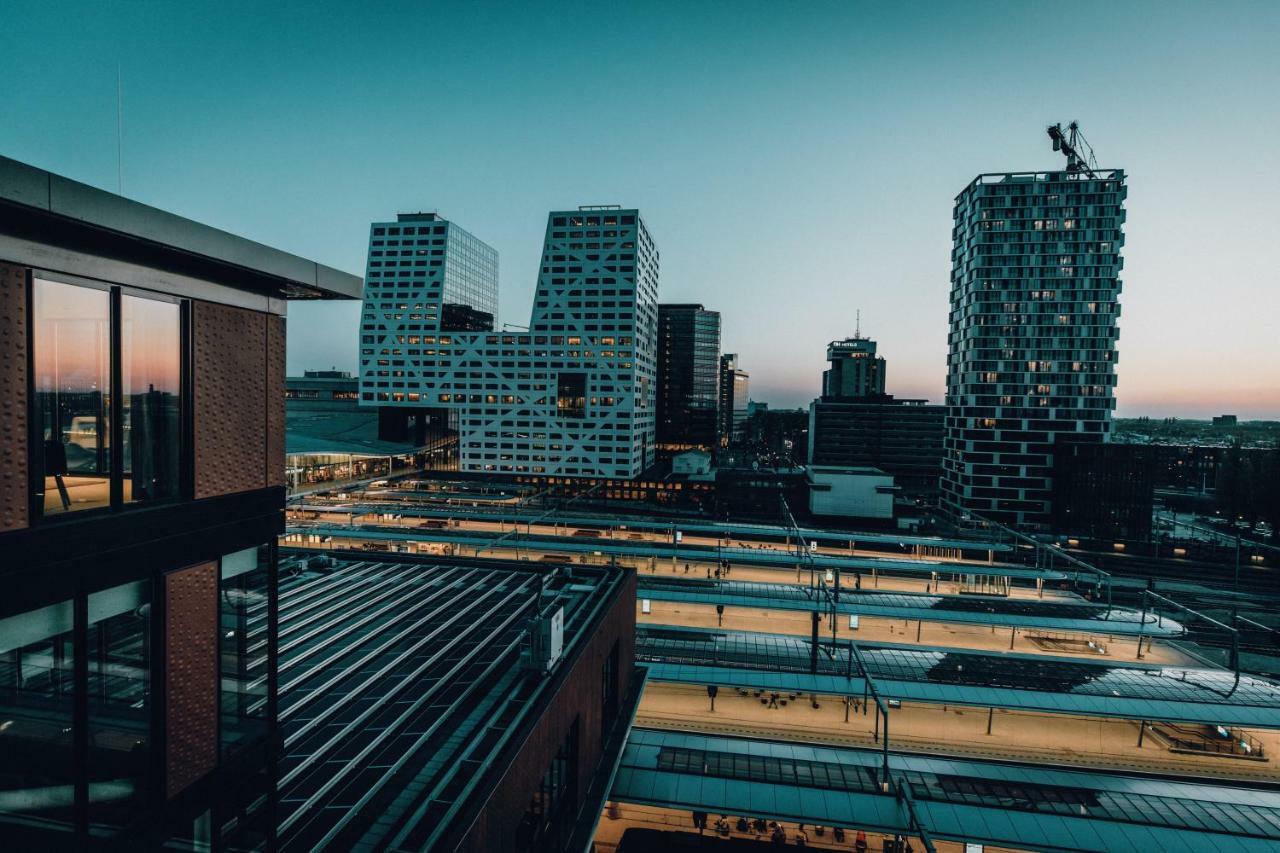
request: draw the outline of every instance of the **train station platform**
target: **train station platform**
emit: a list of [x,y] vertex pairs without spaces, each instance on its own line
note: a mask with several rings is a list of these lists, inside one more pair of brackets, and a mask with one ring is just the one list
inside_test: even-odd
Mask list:
[[[781,549],[682,545],[614,538],[580,538],[539,534],[468,530],[464,528],[441,529],[421,527],[361,524],[351,526],[295,523],[288,526],[287,534],[314,535],[346,547],[359,547],[361,543],[437,543],[455,546],[460,554],[469,556],[500,547],[510,552],[562,557],[570,561],[580,555],[600,555],[682,562],[723,559],[737,565],[795,568],[797,556]],[[931,576],[935,573],[953,575],[969,574],[1032,581],[1056,582],[1068,579],[1074,574],[1058,570],[995,564],[952,563],[939,559],[857,557],[818,553],[804,558],[819,571],[838,568],[843,572],[869,574],[875,571]]]
[[843,578],[838,603],[805,585],[701,578],[684,576],[640,575],[636,595],[653,600],[763,609],[813,611],[815,607],[845,615],[872,616],[917,621],[978,624],[992,626],[1130,636],[1174,637],[1184,633],[1182,625],[1157,614],[1084,602],[1042,601],[989,596],[894,593],[852,588],[853,584]]
[[[1231,737],[1248,738],[1258,757],[1239,757],[1238,753],[1180,750],[1163,740],[1149,726],[1143,737],[1138,723],[1130,720],[904,702],[891,710],[891,750],[901,752],[1000,759],[1108,770],[1149,772],[1253,781],[1280,782],[1275,760],[1280,754],[1280,730],[1230,730]],[[879,731],[873,705],[868,713],[858,696],[847,710],[843,696],[780,694],[775,702],[767,693],[746,689],[719,690],[713,711],[704,685],[649,682],[637,713],[637,726],[727,736],[740,736],[875,749]],[[1225,740],[1207,741],[1218,734],[1209,726],[1197,726],[1198,732],[1209,747],[1229,746]]]
[[[1039,656],[1198,667],[1204,662],[1186,652],[1180,643],[1143,638],[1141,659],[1138,655],[1138,637],[1105,633],[1105,625],[1085,632],[986,626],[979,623],[959,623],[858,616],[856,630],[851,630],[846,617],[837,616],[837,641],[853,640],[867,645],[894,645],[1020,653]],[[662,601],[640,597],[637,609],[637,624],[718,629],[791,635],[810,638],[812,629],[812,612],[727,606],[721,615],[713,605]],[[830,616],[823,616],[821,626],[823,640],[830,643]]]
[[[1001,553],[1013,550],[1009,543],[984,540],[923,536],[905,531],[868,531],[815,528],[792,528],[776,525],[715,521],[693,518],[665,518],[586,512],[570,510],[556,512],[550,518],[561,526],[650,532],[668,536],[676,530],[687,536],[700,536],[715,539],[792,540],[797,532],[808,541],[845,544],[932,548]],[[470,506],[419,501],[434,493],[399,490],[375,490],[349,500],[312,498],[292,508],[330,512],[379,513],[390,512],[424,518],[460,518],[525,523],[547,516],[547,509],[518,507],[507,501],[498,506]]]
[[936,838],[1033,850],[1078,851],[1156,850],[1164,853],[1258,853],[1275,850],[1280,842],[1280,788],[1273,785],[1175,780],[1152,775],[1093,772],[1026,763],[890,754],[891,787],[885,791],[879,751],[635,728],[627,744],[611,793],[612,802],[703,811],[708,813],[910,834],[906,805],[896,793],[898,785],[908,784],[922,825]]
[[[882,696],[902,701],[1102,717],[1272,729],[1280,729],[1280,685],[1267,679],[1208,668],[1131,665],[1044,657],[1015,653],[876,644],[861,647],[861,660]],[[792,636],[685,627],[638,625],[636,657],[648,665],[650,681],[840,696],[861,696],[867,688],[846,639],[834,648],[821,642],[815,663],[809,640]]]

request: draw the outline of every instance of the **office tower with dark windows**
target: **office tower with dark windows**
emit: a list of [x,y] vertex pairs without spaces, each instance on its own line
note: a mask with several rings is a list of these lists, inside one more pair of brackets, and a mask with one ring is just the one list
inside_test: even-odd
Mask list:
[[738,354],[725,354],[720,357],[720,369],[719,438],[721,447],[728,447],[743,440],[748,417],[749,391],[749,373],[738,368]]
[[816,466],[876,468],[894,477],[895,485],[905,494],[917,496],[936,496],[942,460],[945,407],[920,399],[898,399],[889,394],[876,398],[822,398],[811,403],[809,417],[809,463]]
[[657,408],[657,442],[660,449],[670,452],[698,449],[710,451],[717,446],[719,393],[720,313],[706,310],[701,304],[661,304],[658,313],[657,371],[658,375]]
[[274,832],[272,767],[280,746],[276,726],[276,536],[283,531],[285,310],[289,298],[359,298],[361,279],[11,160],[0,158],[0,539],[0,838],[5,849],[248,849],[268,845]]
[[947,387],[946,452],[941,486],[944,501],[962,512],[973,512],[1004,523],[1040,527],[1049,523],[1052,497],[1052,458],[1057,441],[1105,442],[1109,438],[1114,398],[1126,174],[1120,170],[1075,169],[1061,172],[983,174],[976,178],[955,198]]
[[886,359],[877,354],[877,342],[857,334],[851,338],[832,342],[827,349],[828,368],[823,375],[823,395],[809,407],[809,463],[814,466],[849,469],[874,468],[892,476],[900,492],[918,497],[936,495],[941,468],[945,407],[919,399],[900,399],[885,393]]
[[[361,404],[409,410],[431,408],[456,424],[459,471],[543,474],[554,476],[634,478],[654,462],[655,434],[658,252],[637,210],[610,206],[592,206],[549,214],[529,331],[496,333],[478,327],[478,314],[496,311],[496,260],[485,245],[466,234],[474,275],[450,297],[449,270],[455,262],[455,247],[447,235],[456,228],[431,215],[402,216],[398,224],[374,223],[371,233],[367,292],[361,330]],[[449,303],[456,313],[465,322],[447,323]],[[387,267],[390,251],[396,251],[394,267]]]
[[875,396],[885,394],[886,368],[885,358],[876,355],[876,342],[859,334],[853,337],[828,344],[827,357],[829,368],[823,372],[823,396],[850,398]]
[[1156,448],[1145,445],[1109,443],[1080,443],[1061,441],[1054,447],[1054,472],[1051,529],[1053,534],[1097,540],[1112,544],[1117,541],[1150,541],[1153,516]]

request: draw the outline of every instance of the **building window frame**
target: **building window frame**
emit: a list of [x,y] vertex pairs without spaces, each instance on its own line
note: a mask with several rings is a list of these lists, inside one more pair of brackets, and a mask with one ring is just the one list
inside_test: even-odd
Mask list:
[[[192,500],[194,492],[194,446],[191,308],[190,299],[121,282],[94,279],[41,268],[28,268],[26,272],[28,463],[28,490],[30,526],[58,525],[145,510]],[[38,329],[35,305],[37,282],[42,280],[107,293],[109,302],[108,325],[109,332],[108,363],[110,410],[107,418],[109,499],[107,505],[69,512],[50,514],[45,511],[45,461],[42,407],[37,395],[36,354]],[[124,388],[121,320],[123,295],[177,305],[179,322],[178,407],[178,466],[176,495],[139,501],[124,500],[124,412],[121,403]]]

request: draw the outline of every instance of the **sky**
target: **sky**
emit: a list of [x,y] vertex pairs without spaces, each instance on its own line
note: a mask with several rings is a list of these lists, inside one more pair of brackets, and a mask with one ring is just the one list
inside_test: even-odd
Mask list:
[[[368,223],[411,210],[436,210],[500,251],[500,321],[528,324],[547,211],[596,203],[639,207],[661,252],[660,300],[701,303],[723,314],[722,346],[751,374],[751,397],[777,407],[804,405],[819,392],[826,342],[853,334],[856,310],[887,361],[888,392],[942,401],[945,378],[952,200],[979,172],[1060,169],[1044,126],[1078,119],[1103,168],[1124,168],[1129,175],[1117,394],[1119,415],[1280,417],[1280,261],[1273,250],[1280,224],[1280,3],[1010,3],[706,2],[561,3],[41,2],[2,0],[0,27],[7,35],[0,103],[0,154],[103,188],[135,199],[356,274],[363,274]],[[291,304],[287,369],[356,368],[358,303]]]

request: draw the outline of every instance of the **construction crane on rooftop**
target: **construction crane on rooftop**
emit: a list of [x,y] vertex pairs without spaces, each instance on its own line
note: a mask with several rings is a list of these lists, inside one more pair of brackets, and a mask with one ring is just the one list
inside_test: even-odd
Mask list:
[[1061,123],[1048,126],[1047,130],[1054,151],[1061,151],[1068,159],[1067,172],[1072,173],[1083,172],[1091,178],[1097,177],[1094,171],[1097,167],[1095,155],[1092,148],[1079,130],[1078,122],[1072,120],[1064,133]]

